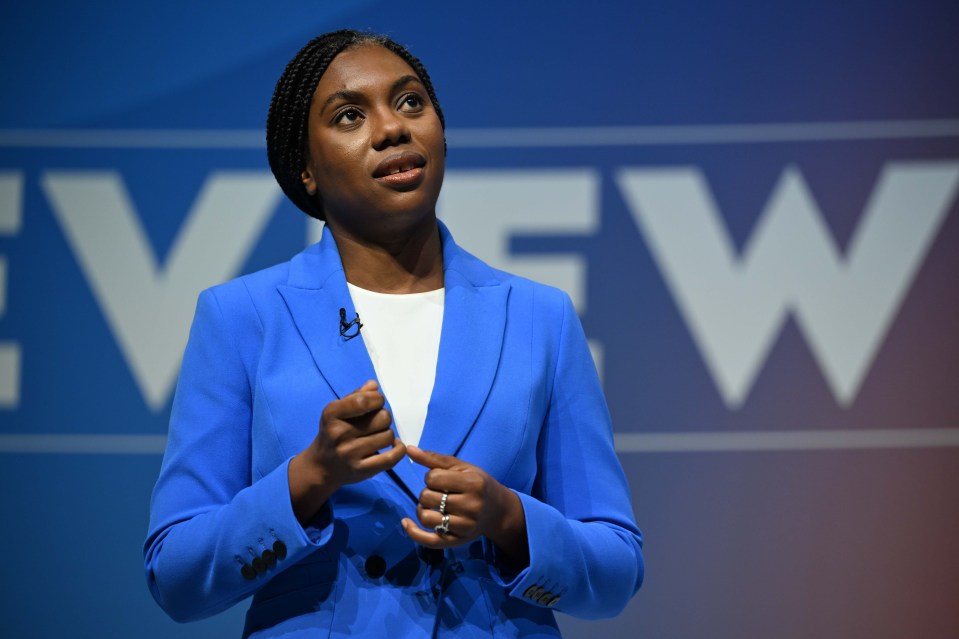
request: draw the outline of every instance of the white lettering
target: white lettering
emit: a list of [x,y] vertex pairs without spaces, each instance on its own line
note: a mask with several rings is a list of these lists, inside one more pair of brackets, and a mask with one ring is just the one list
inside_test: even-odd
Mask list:
[[[590,235],[596,232],[599,221],[599,199],[600,177],[596,171],[585,169],[564,170],[529,170],[451,171],[447,173],[438,206],[439,215],[457,240],[470,251],[497,268],[563,289],[568,293],[578,312],[583,313],[586,307],[586,262],[580,255],[516,256],[510,250],[511,236],[522,234],[555,234]],[[602,346],[598,340],[590,340],[590,346],[598,370],[602,371]]]
[[270,174],[259,171],[221,171],[210,175],[185,220],[161,269],[119,175],[113,172],[47,172],[40,181],[70,244],[119,343],[147,404],[156,412],[166,404],[173,387],[188,334],[197,294],[203,289],[234,276],[242,266],[275,209],[281,193]]
[[879,177],[843,261],[799,170],[790,167],[783,173],[742,254],[738,260],[704,176],[695,168],[662,169],[623,169],[616,179],[727,405],[734,408],[742,405],[789,312],[793,313],[839,404],[850,406],[886,334],[953,201],[959,180],[959,162],[903,162],[889,164]]
[[[0,235],[10,236],[19,234],[22,224],[23,176],[21,172],[1,172],[0,177]],[[18,407],[20,399],[20,387],[21,353],[19,343],[4,341],[0,343],[0,409],[10,410]],[[5,315],[7,306],[7,289],[8,265],[5,257],[0,255],[0,319]]]
[[599,176],[595,171],[582,169],[550,171],[517,170],[505,171],[460,171],[447,173],[438,207],[440,216],[460,243],[497,268],[561,288],[569,294],[578,310],[586,308],[585,283],[585,260],[579,255],[555,256],[514,256],[509,249],[511,236],[517,234],[557,234],[590,235],[596,232],[599,216]]

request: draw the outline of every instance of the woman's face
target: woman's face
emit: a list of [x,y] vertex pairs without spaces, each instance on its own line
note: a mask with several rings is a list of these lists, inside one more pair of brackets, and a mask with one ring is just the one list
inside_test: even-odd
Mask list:
[[445,150],[442,126],[423,85],[413,69],[398,56],[378,45],[363,45],[342,52],[334,58],[316,87],[308,119],[309,160],[302,174],[304,185],[311,194],[319,192],[327,221],[337,229],[362,237],[373,237],[405,228],[433,217],[444,174]]

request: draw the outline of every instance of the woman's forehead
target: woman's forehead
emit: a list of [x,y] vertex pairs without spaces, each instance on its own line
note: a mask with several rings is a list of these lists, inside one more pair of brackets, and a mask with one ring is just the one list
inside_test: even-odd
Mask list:
[[381,46],[374,44],[363,44],[343,51],[334,58],[318,83],[314,97],[322,99],[331,94],[342,91],[367,91],[393,85],[398,79],[408,76],[419,79],[417,73],[408,63],[396,54]]

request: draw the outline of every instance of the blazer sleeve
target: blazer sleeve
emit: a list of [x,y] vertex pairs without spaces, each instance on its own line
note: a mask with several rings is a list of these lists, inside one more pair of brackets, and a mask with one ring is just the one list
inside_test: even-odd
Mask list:
[[621,612],[642,583],[644,572],[641,531],[635,525],[628,483],[614,449],[611,419],[581,324],[567,295],[563,294],[562,321],[548,412],[538,444],[538,471],[531,495],[517,492],[525,512],[531,564],[510,579],[502,571],[494,571],[494,578],[509,589],[510,595],[582,618],[612,617]]
[[[305,529],[296,521],[290,500],[287,461],[262,477],[254,478],[251,464],[252,378],[250,364],[243,361],[235,332],[253,333],[245,327],[255,326],[255,311],[247,294],[247,309],[231,308],[231,313],[223,314],[215,289],[204,291],[199,299],[173,403],[167,448],[151,503],[150,525],[144,548],[146,578],[153,597],[174,620],[185,621],[211,616],[250,595],[275,573],[295,563],[327,541],[332,528],[321,521]],[[244,339],[259,342],[259,336],[244,333]]]

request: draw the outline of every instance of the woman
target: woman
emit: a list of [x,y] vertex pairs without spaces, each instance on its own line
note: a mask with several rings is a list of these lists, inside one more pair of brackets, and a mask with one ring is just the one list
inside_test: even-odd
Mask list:
[[276,88],[267,124],[269,164],[286,194],[305,212],[326,222],[323,240],[286,263],[207,290],[200,297],[173,406],[168,447],[154,494],[144,557],[148,582],[155,599],[174,618],[182,621],[210,616],[253,594],[243,636],[423,637],[558,636],[553,610],[587,618],[616,615],[642,582],[641,536],[633,520],[627,484],[613,450],[609,417],[580,325],[565,293],[492,269],[458,247],[434,214],[445,167],[444,119],[428,75],[418,60],[386,37],[339,30],[314,39],[290,62]]

